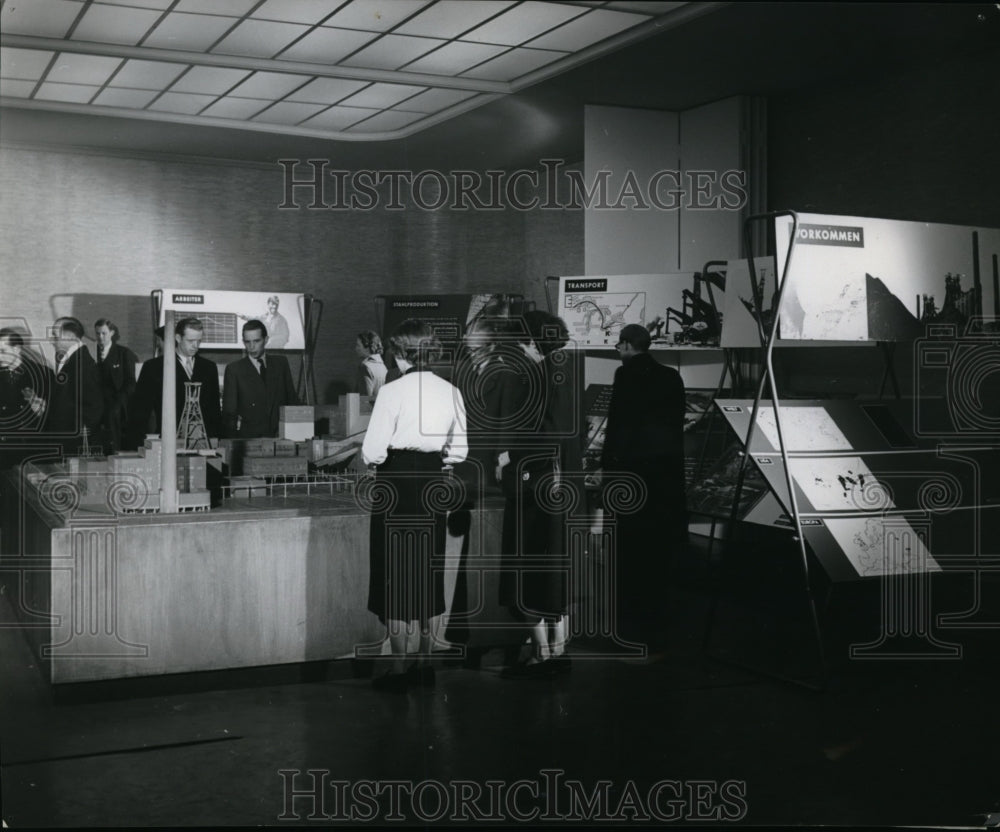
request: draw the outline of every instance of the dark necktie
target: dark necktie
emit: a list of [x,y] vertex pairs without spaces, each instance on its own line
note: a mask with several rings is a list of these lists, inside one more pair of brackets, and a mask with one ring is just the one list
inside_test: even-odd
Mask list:
[[259,367],[259,372],[261,380],[266,382],[266,366],[264,362],[265,361],[261,361]]

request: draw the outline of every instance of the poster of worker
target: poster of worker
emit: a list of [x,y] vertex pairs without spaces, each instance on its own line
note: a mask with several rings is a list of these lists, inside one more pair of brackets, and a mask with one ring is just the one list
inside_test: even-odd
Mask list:
[[704,278],[698,273],[682,273],[594,276],[564,276],[559,279],[558,313],[567,324],[572,339],[581,348],[615,348],[621,329],[628,324],[640,324],[649,330],[652,340],[651,349],[719,347],[724,307],[724,276],[713,273]]
[[272,350],[305,350],[304,321],[304,295],[291,293],[265,292],[246,292],[181,289],[162,289],[160,297],[159,324],[163,324],[166,309],[173,310],[177,317],[197,317],[205,327],[201,348],[238,350],[243,348],[242,327],[248,320],[259,320],[265,325],[268,334],[267,349]]

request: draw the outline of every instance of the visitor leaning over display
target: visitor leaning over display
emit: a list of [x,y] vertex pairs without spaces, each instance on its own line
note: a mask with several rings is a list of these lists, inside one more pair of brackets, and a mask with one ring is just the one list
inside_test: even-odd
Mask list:
[[355,391],[373,403],[379,390],[386,381],[387,368],[382,357],[383,349],[381,339],[377,333],[371,330],[367,330],[358,334],[355,344],[355,354],[360,359],[360,363],[355,383]]
[[[411,684],[433,685],[435,672],[428,662],[432,647],[430,620],[444,612],[443,571],[431,569],[431,558],[444,556],[446,536],[446,509],[434,495],[443,485],[443,466],[459,463],[467,457],[466,416],[462,395],[453,385],[433,374],[427,364],[440,356],[440,346],[428,323],[411,318],[398,325],[389,342],[403,376],[379,391],[362,448],[363,460],[376,470],[370,530],[370,577],[368,607],[386,626],[392,657],[390,670],[373,678],[374,688],[401,693]],[[417,662],[408,668],[405,656],[417,646]]]

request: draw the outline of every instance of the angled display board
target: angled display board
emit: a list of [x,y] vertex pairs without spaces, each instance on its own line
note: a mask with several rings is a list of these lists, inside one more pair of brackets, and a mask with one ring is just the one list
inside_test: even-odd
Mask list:
[[[958,566],[983,553],[984,530],[996,519],[997,484],[984,475],[995,463],[993,446],[959,448],[949,452],[911,433],[912,417],[901,404],[817,400],[788,402],[781,408],[781,428],[804,538],[831,578],[837,581],[914,572],[936,572],[950,564]],[[772,406],[761,404],[749,455],[781,507],[789,505],[784,459],[780,451]],[[715,403],[737,435],[745,440],[753,405],[751,400],[720,399]],[[759,512],[748,521],[791,526],[789,515]]]
[[594,349],[615,348],[621,329],[628,324],[640,324],[648,329],[652,337],[652,349],[681,348],[719,348],[726,294],[720,286],[712,286],[693,272],[682,273],[592,276],[564,276],[559,278],[558,305],[556,312],[566,323],[578,347]]
[[[992,329],[1000,315],[1000,276],[996,262],[1000,249],[1000,230],[919,222],[803,213],[798,215],[798,228],[780,316],[779,338],[828,341],[912,341],[924,334],[928,324],[953,326],[955,336],[967,334],[971,325]],[[785,215],[775,219],[776,264],[779,271],[784,268],[792,232],[792,220]]]
[[161,289],[159,295],[158,325],[163,325],[165,310],[174,310],[178,317],[197,317],[205,325],[201,348],[243,350],[242,327],[250,319],[260,320],[268,330],[267,349],[272,350],[302,350],[306,348],[304,328],[305,297],[301,294],[273,292],[245,292],[187,289]]

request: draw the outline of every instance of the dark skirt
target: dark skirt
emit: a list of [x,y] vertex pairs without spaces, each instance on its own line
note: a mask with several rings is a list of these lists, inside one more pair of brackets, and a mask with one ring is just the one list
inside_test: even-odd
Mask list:
[[[423,621],[444,612],[444,590],[443,573],[446,536],[446,511],[434,509],[441,504],[435,500],[443,483],[441,453],[390,450],[387,460],[378,467],[375,506],[386,510],[372,512],[370,526],[370,572],[368,609],[382,620]],[[388,506],[382,503],[383,497],[389,500]]]
[[502,569],[500,578],[499,601],[524,620],[556,620],[568,611],[568,574],[569,560],[564,512],[553,508],[550,502],[538,498],[529,486],[516,481],[516,487],[507,491],[502,530]]

